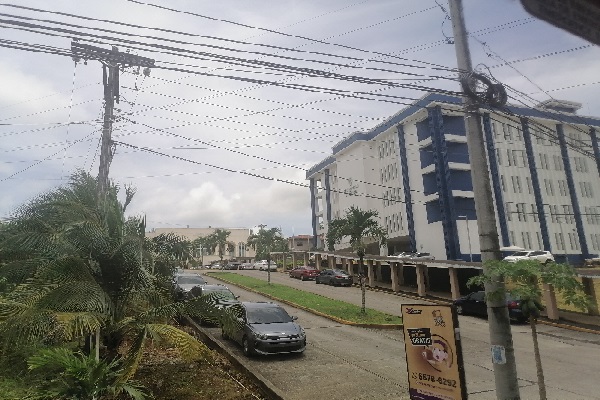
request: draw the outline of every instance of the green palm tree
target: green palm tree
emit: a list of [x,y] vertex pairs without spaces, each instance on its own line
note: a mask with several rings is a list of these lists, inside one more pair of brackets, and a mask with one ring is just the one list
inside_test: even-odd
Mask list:
[[208,350],[192,336],[168,324],[171,319],[185,312],[188,305],[173,303],[169,292],[160,286],[143,259],[144,240],[140,235],[140,218],[128,222],[123,214],[133,192],[128,190],[126,203],[122,205],[117,198],[118,188],[111,184],[103,201],[98,201],[96,180],[84,171],[73,175],[69,185],[42,195],[20,208],[12,220],[0,228],[0,277],[11,281],[12,289],[0,296],[0,335],[4,348],[34,341],[56,344],[72,342],[99,332],[109,360],[117,357],[119,348],[126,338],[131,345],[124,358],[122,379],[126,380],[134,374],[147,340],[171,344],[181,349],[183,355],[198,357],[207,356]]
[[362,301],[361,312],[365,313],[366,294],[364,264],[364,258],[366,247],[366,240],[378,242],[380,246],[384,246],[387,241],[387,235],[385,230],[381,227],[376,219],[379,214],[374,210],[365,211],[353,206],[346,211],[344,218],[337,218],[329,222],[326,238],[327,246],[330,251],[334,251],[335,244],[339,244],[344,237],[349,237],[349,242],[352,249],[359,256],[359,279],[362,295]]
[[231,253],[236,248],[233,242],[227,240],[231,232],[225,229],[217,228],[212,234],[208,235],[207,242],[212,250],[217,252],[222,266],[223,264],[223,259],[225,252]]
[[261,260],[266,259],[268,264],[267,271],[268,284],[271,281],[270,276],[271,252],[288,252],[288,246],[287,241],[283,238],[280,228],[275,228],[265,229],[267,225],[260,224],[258,232],[250,234],[247,240],[247,245],[255,250],[257,260]]

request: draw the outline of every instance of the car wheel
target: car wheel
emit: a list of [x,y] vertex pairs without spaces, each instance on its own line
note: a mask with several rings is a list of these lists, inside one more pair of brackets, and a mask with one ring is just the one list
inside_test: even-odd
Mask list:
[[254,349],[252,343],[246,338],[248,337],[244,337],[242,341],[243,352],[245,356],[250,357],[254,355],[255,354]]
[[457,305],[456,308],[456,310],[457,314],[462,315],[464,315],[463,307],[461,305]]
[[305,277],[303,276],[300,277],[301,281],[305,281]]

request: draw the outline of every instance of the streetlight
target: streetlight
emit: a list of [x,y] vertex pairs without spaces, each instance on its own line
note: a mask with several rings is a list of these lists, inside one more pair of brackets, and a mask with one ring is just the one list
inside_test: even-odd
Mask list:
[[472,252],[471,243],[470,233],[469,226],[469,221],[468,216],[464,215],[459,215],[458,218],[464,218],[466,222],[467,234],[468,238],[469,256],[470,262],[473,262]]

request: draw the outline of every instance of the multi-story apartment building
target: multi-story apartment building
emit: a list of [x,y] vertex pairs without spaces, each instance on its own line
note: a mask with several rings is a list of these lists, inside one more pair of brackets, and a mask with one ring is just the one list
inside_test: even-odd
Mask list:
[[[352,133],[333,147],[331,155],[307,171],[306,177],[310,181],[313,236],[326,235],[328,224],[333,218],[342,217],[349,206],[378,211],[381,225],[386,228],[390,239],[388,249],[380,249],[382,256],[399,251],[423,251],[432,253],[437,259],[479,261],[480,255],[470,162],[460,98],[438,94],[428,94],[369,131]],[[600,253],[600,152],[598,141],[600,118],[581,116],[576,113],[580,105],[572,102],[552,100],[540,104],[534,108],[509,105],[500,109],[482,109],[481,121],[484,133],[499,236],[501,247],[517,246],[527,249],[550,250],[560,262],[566,259],[575,264]],[[347,243],[341,243],[339,249],[347,248]]]

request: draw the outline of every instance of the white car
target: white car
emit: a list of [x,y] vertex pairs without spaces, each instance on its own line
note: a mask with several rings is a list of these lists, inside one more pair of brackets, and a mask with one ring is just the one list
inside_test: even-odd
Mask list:
[[255,267],[256,267],[261,271],[268,271],[266,270],[276,271],[277,269],[276,263],[272,262],[269,265],[266,260],[262,260],[256,263],[255,262]]
[[518,261],[525,260],[536,260],[543,264],[550,262],[554,262],[555,260],[553,255],[548,251],[532,251],[527,250],[521,251],[516,252],[511,255],[504,258],[503,260],[509,262],[514,263]]

